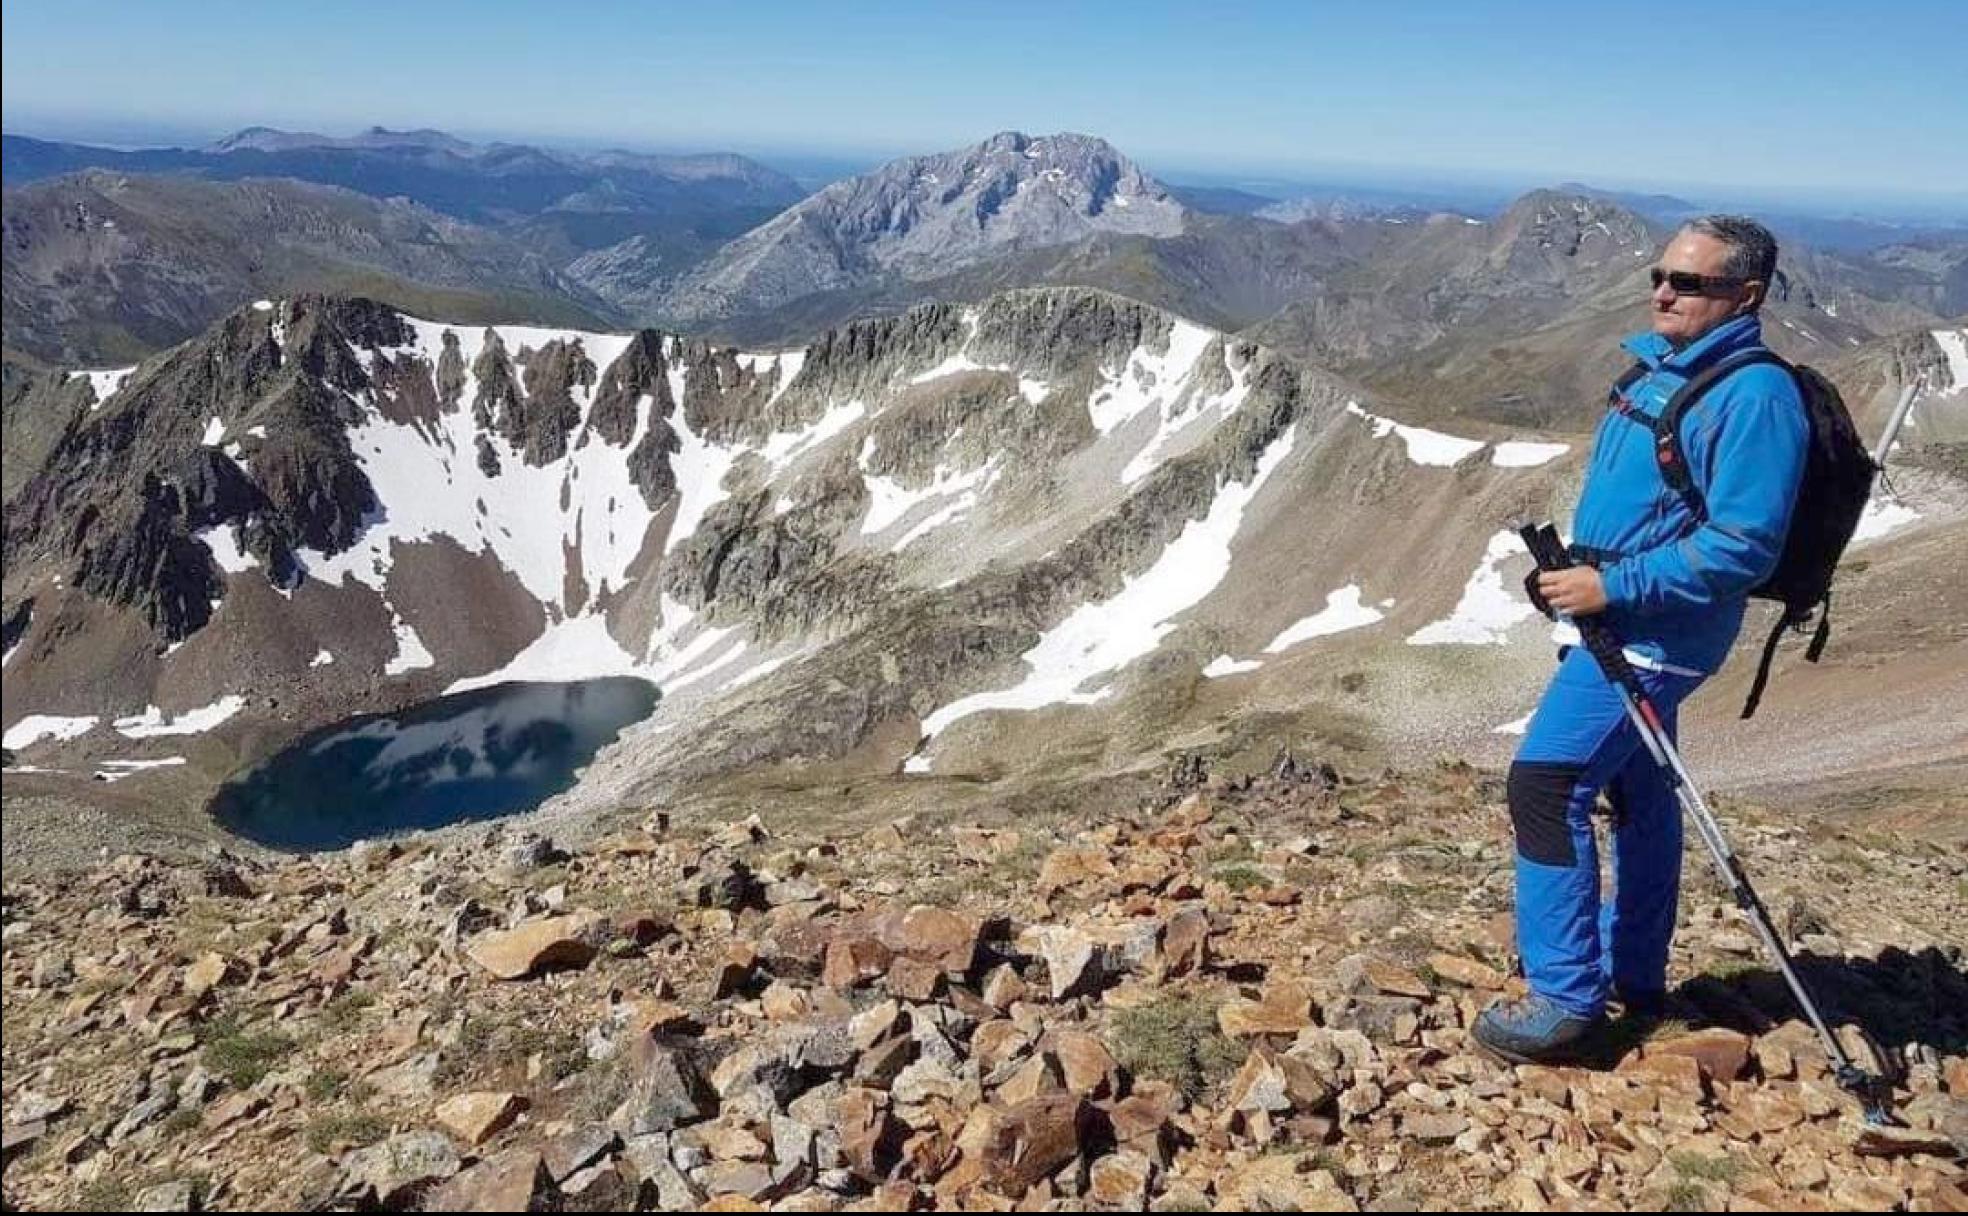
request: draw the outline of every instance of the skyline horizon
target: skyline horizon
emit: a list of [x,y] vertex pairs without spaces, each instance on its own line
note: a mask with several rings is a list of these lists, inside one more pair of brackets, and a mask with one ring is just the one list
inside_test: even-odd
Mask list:
[[1616,189],[1960,215],[1968,208],[1968,161],[1945,153],[1968,127],[1968,101],[1951,48],[1968,39],[1968,7],[1955,0],[1884,0],[1863,10],[1812,10],[1761,0],[1637,21],[1632,13],[1546,0],[1479,6],[1417,0],[1396,12],[1349,3],[1258,0],[1210,14],[1164,0],[1058,6],[1039,0],[1000,0],[984,8],[927,11],[892,0],[828,10],[776,0],[707,11],[602,0],[552,14],[513,0],[387,7],[358,0],[325,22],[306,12],[221,0],[133,5],[115,0],[19,0],[0,9],[0,109],[9,121],[56,127],[359,129],[374,122],[565,147],[714,150],[870,164],[964,146],[1002,130],[1095,133],[1163,176],[1389,179],[1501,187],[1574,180]]
[[1537,189],[1576,185],[1609,192],[1673,196],[1691,204],[1844,209],[1812,213],[1819,217],[1968,226],[1968,192],[1835,192],[1806,185],[1762,187],[1744,184],[1590,174],[1582,171],[1505,166],[1482,170],[1428,164],[1306,159],[1295,164],[1205,163],[1189,158],[1141,154],[1100,132],[1057,127],[1040,130],[1003,124],[973,137],[931,147],[899,148],[877,139],[858,146],[802,144],[790,136],[769,140],[700,138],[693,140],[650,134],[588,135],[451,126],[427,121],[376,121],[337,125],[274,117],[227,117],[188,122],[148,120],[116,113],[58,115],[7,105],[0,109],[0,127],[8,135],[125,150],[156,148],[199,149],[254,127],[340,139],[378,129],[398,133],[432,130],[476,144],[508,143],[576,153],[615,150],[654,155],[733,154],[748,157],[820,189],[830,182],[865,173],[897,159],[936,154],[973,145],[1010,130],[1034,137],[1077,134],[1101,138],[1170,186],[1239,189],[1288,201],[1294,188],[1314,192],[1354,189],[1441,195],[1443,204],[1469,203],[1471,194],[1487,195],[1492,205]]

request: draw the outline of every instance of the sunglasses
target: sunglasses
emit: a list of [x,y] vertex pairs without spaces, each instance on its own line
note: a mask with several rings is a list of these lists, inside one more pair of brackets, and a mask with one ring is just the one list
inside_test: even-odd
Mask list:
[[1678,296],[1720,296],[1741,288],[1748,280],[1730,276],[1707,276],[1685,271],[1668,271],[1658,267],[1650,268],[1649,277],[1655,291],[1665,284]]

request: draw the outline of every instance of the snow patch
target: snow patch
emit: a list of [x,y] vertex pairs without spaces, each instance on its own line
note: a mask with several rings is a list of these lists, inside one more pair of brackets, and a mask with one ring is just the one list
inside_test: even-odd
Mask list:
[[114,726],[119,734],[135,739],[203,733],[220,725],[238,713],[246,704],[245,698],[237,694],[227,694],[209,705],[168,717],[156,705],[148,706],[142,714],[116,719]]
[[1493,450],[1491,463],[1497,467],[1533,467],[1540,466],[1569,452],[1570,444],[1545,442],[1511,441],[1497,444]]
[[890,551],[899,553],[918,539],[943,526],[967,515],[976,506],[977,498],[975,491],[966,491],[954,501],[938,509],[913,526],[894,543]]
[[1440,467],[1452,467],[1464,458],[1485,446],[1484,441],[1462,438],[1424,428],[1408,426],[1364,410],[1355,402],[1348,402],[1346,412],[1372,423],[1374,439],[1385,438],[1389,433],[1398,435],[1406,445],[1409,458],[1417,464]]
[[1968,391],[1968,329],[1946,329],[1932,331],[1932,337],[1945,355],[1951,387],[1943,395],[1951,395]]
[[[979,363],[969,357],[967,350],[961,350],[933,367],[910,378],[909,384],[921,384],[964,372],[985,371],[1011,373],[1015,370],[1008,364],[987,365]],[[1049,381],[1019,375],[1017,381],[1018,393],[1029,404],[1040,404],[1050,391]]]
[[1501,724],[1493,729],[1493,733],[1522,736],[1527,732],[1529,723],[1535,711],[1532,711],[1515,720]]
[[1882,537],[1921,518],[1920,514],[1896,499],[1876,496],[1868,500],[1852,538],[1853,543],[1871,541]]
[[797,455],[822,444],[848,427],[865,415],[867,405],[857,399],[830,408],[819,420],[803,430],[773,433],[767,439],[761,452],[775,472]]
[[[873,536],[884,532],[925,504],[954,497],[958,500],[937,513],[942,516],[933,526],[938,526],[975,505],[979,491],[988,490],[999,474],[996,459],[974,469],[961,472],[940,464],[934,471],[929,485],[913,489],[890,477],[863,475],[870,502],[860,528],[861,535]],[[899,549],[926,530],[919,525],[894,546]]]
[[1264,666],[1261,660],[1238,660],[1227,654],[1218,656],[1203,668],[1203,675],[1207,678],[1221,678],[1256,670]]
[[1227,349],[1224,362],[1232,377],[1232,386],[1224,392],[1200,398],[1192,393],[1176,393],[1163,395],[1160,400],[1161,420],[1157,432],[1124,469],[1121,476],[1124,485],[1132,484],[1151,472],[1165,460],[1178,437],[1198,427],[1214,423],[1234,412],[1248,397],[1251,388],[1248,368],[1229,368]]
[[181,766],[187,763],[183,756],[172,756],[159,759],[143,760],[108,760],[102,762],[103,767],[95,772],[95,779],[111,783],[144,771],[154,769]]
[[796,653],[755,664],[731,679],[725,687],[728,691],[740,688],[763,678],[796,659],[800,656]]
[[1174,627],[1173,619],[1202,600],[1215,589],[1231,567],[1231,548],[1248,505],[1292,450],[1295,432],[1289,429],[1266,449],[1251,480],[1220,487],[1204,519],[1190,521],[1147,570],[1127,580],[1117,593],[1105,600],[1083,604],[1045,634],[1022,657],[1028,669],[1025,679],[1010,688],[968,695],[931,713],[922,723],[924,744],[963,717],[994,709],[1028,710],[1054,704],[1092,704],[1112,695],[1107,682],[1089,691],[1085,686],[1153,652]]
[[392,622],[397,645],[396,654],[384,665],[384,675],[396,675],[433,666],[435,659],[422,642],[414,627],[403,621],[392,609]]
[[1521,553],[1523,544],[1514,532],[1500,531],[1490,539],[1486,552],[1467,584],[1452,616],[1424,627],[1406,639],[1412,645],[1470,645],[1503,644],[1512,625],[1535,614],[1535,609],[1520,596],[1506,588],[1500,567],[1504,561]]
[[513,681],[567,682],[630,674],[636,668],[635,658],[613,638],[602,615],[590,614],[549,624],[542,634],[499,669],[456,681],[445,689],[446,695]]
[[744,654],[748,646],[747,640],[741,637],[736,639],[735,643],[725,648],[708,661],[698,665],[662,686],[665,695],[669,695],[699,681],[712,674],[727,667]]
[[1279,633],[1264,649],[1267,654],[1279,653],[1304,641],[1369,625],[1383,619],[1382,612],[1361,602],[1361,589],[1355,584],[1350,584],[1328,594],[1326,608],[1300,620]]
[[335,662],[335,656],[325,648],[317,651],[309,663],[310,668],[317,668],[329,665]]
[[83,716],[27,715],[0,735],[0,745],[10,750],[19,750],[46,738],[64,742],[77,738],[95,727],[100,719],[95,716]]
[[[638,402],[635,429],[627,445],[577,441],[593,402],[592,389],[575,385],[572,395],[582,415],[566,457],[544,466],[530,466],[498,435],[485,435],[502,470],[488,477],[473,456],[481,437],[468,407],[444,411],[434,421],[398,426],[369,408],[365,421],[349,430],[349,442],[384,509],[349,549],[332,556],[306,549],[298,554],[309,574],[332,585],[352,579],[382,592],[394,563],[395,545],[448,537],[468,552],[491,553],[545,606],[562,607],[570,549],[576,551],[586,583],[595,588],[623,586],[653,516],[628,473],[628,456],[648,428],[653,405],[647,394]],[[406,318],[414,338],[406,347],[375,353],[370,359],[413,355],[435,365],[447,330],[456,334],[466,372],[460,401],[471,402],[478,389],[471,369],[486,344],[485,330]],[[585,356],[604,372],[627,349],[632,337],[502,325],[492,330],[511,355],[556,340],[579,343]],[[679,466],[679,482],[688,482],[693,469]],[[540,510],[540,503],[565,503],[562,510]]]
[[195,537],[207,546],[216,562],[223,571],[229,574],[246,572],[258,566],[258,560],[238,544],[234,527],[226,522],[194,532]]
[[202,445],[208,447],[217,446],[223,438],[226,428],[221,418],[215,415],[209,420],[201,441]]
[[69,373],[69,379],[86,378],[89,382],[94,399],[90,407],[92,413],[100,409],[121,387],[135,369],[133,365],[125,368],[97,370],[80,370]]
[[1165,351],[1159,355],[1137,346],[1126,363],[1118,372],[1107,375],[1105,383],[1088,398],[1088,410],[1095,429],[1104,436],[1148,408],[1172,399],[1193,374],[1202,354],[1217,335],[1211,330],[1177,319],[1172,326]]

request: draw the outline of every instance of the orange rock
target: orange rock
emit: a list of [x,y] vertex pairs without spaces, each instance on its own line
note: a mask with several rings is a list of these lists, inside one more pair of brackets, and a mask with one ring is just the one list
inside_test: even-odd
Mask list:
[[894,1158],[896,1129],[887,1109],[887,1095],[878,1091],[859,1087],[846,1089],[835,1102],[836,1127],[840,1137],[841,1151],[849,1169],[865,1181],[878,1182],[885,1178]]
[[1617,1067],[1617,1073],[1699,1098],[1705,1095],[1706,1087],[1699,1063],[1692,1055],[1672,1054],[1650,1054],[1643,1051],[1636,1051],[1623,1058]]
[[1506,977],[1492,967],[1464,956],[1437,953],[1430,956],[1427,961],[1429,968],[1445,980],[1466,987],[1488,991],[1499,990],[1504,987]]
[[1081,1143],[1081,1128],[1089,1109],[1077,1095],[1058,1093],[1023,1101],[999,1113],[990,1124],[977,1153],[986,1183],[1007,1195],[1020,1195],[1079,1155]]
[[1127,1150],[1120,1150],[1097,1159],[1089,1169],[1088,1199],[1104,1208],[1125,1211],[1144,1211],[1155,1172],[1154,1163],[1143,1154]]
[[933,1001],[943,994],[945,986],[945,971],[936,964],[902,956],[894,960],[887,973],[885,981],[888,991],[898,998],[919,1002]]
[[1747,1036],[1725,1028],[1710,1028],[1674,1037],[1651,1041],[1644,1046],[1646,1056],[1680,1055],[1694,1059],[1700,1067],[1702,1074],[1712,1082],[1736,1080],[1744,1075],[1750,1058],[1751,1042]]
[[548,968],[583,967],[596,956],[597,919],[591,915],[577,914],[526,923],[509,930],[484,933],[473,941],[466,952],[472,960],[500,979],[518,980]]
[[1013,1004],[1029,996],[1029,986],[1009,964],[1002,964],[990,972],[984,983],[982,998],[985,1002],[1000,1011],[1008,1010]]
[[831,988],[844,989],[858,987],[884,974],[893,957],[889,949],[873,937],[863,936],[835,937],[827,948],[822,975],[823,982]]
[[1293,982],[1277,982],[1266,987],[1259,1001],[1233,997],[1218,1008],[1218,1024],[1222,1033],[1231,1038],[1247,1038],[1262,1035],[1294,1035],[1312,1024],[1315,1006],[1308,990],[1301,984]]
[[932,965],[944,971],[961,975],[969,972],[974,963],[982,927],[976,919],[937,906],[917,905],[881,918],[877,928],[878,940],[894,954]]
[[1116,875],[1116,868],[1104,848],[1085,846],[1067,846],[1056,850],[1048,856],[1042,865],[1037,887],[1041,894],[1048,894],[1064,888],[1111,878]]
[[997,1095],[999,1101],[1009,1104],[1014,1104],[1034,1099],[1048,1093],[1059,1091],[1063,1084],[1059,1076],[1056,1059],[1044,1053],[1033,1056],[999,1087]]
[[488,1091],[460,1094],[440,1103],[434,1112],[437,1121],[461,1140],[470,1145],[480,1145],[510,1125],[528,1106],[527,1099],[517,1093]]
[[1172,978],[1196,974],[1204,969],[1208,961],[1209,922],[1207,914],[1199,908],[1190,908],[1177,913],[1164,926],[1159,945],[1161,975]]
[[1087,1032],[1070,1029],[1058,1029],[1047,1035],[1040,1045],[1058,1061],[1063,1082],[1068,1091],[1090,1099],[1097,1099],[1116,1095],[1120,1086],[1120,1067],[1101,1039]]

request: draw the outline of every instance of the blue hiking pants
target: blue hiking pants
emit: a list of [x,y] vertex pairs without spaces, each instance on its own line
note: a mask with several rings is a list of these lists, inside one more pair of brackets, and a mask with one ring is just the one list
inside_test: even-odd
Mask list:
[[[1601,1014],[1613,989],[1629,1002],[1657,999],[1665,993],[1667,956],[1676,916],[1683,833],[1680,810],[1669,785],[1628,718],[1618,694],[1587,651],[1569,647],[1533,716],[1509,775],[1508,794],[1516,845],[1517,937],[1530,989],[1576,1015],[1591,1018]],[[1673,737],[1679,703],[1701,683],[1701,676],[1639,671],[1642,682]],[[1602,789],[1613,807],[1611,894],[1603,900],[1591,812]]]

